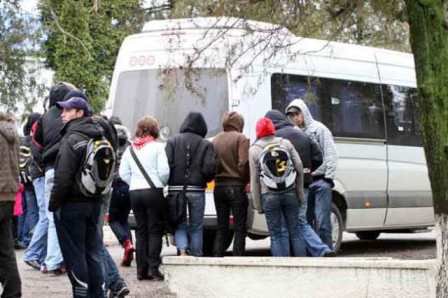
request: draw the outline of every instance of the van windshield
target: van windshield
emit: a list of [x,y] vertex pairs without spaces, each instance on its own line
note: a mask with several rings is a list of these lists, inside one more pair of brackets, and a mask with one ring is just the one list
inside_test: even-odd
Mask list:
[[156,117],[160,121],[161,133],[161,138],[165,139],[179,132],[180,127],[187,114],[191,111],[201,112],[205,118],[208,128],[207,138],[215,135],[222,129],[221,121],[222,115],[228,108],[228,88],[226,71],[222,69],[192,69],[188,70],[177,68],[175,69],[162,69],[130,71],[121,73],[119,77],[112,114],[121,118],[122,122],[134,133],[137,121],[144,116],[148,115]]

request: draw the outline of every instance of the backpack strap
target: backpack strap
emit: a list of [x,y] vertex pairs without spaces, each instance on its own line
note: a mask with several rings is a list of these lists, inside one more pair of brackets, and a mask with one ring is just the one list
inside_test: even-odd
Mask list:
[[152,189],[156,189],[156,187],[150,177],[145,170],[137,156],[131,144],[130,148],[130,152],[132,157],[143,175],[145,179]]

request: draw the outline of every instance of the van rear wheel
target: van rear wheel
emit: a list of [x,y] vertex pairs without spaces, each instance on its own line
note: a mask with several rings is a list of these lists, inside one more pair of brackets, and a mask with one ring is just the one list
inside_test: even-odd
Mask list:
[[382,233],[378,231],[363,231],[361,232],[357,232],[356,235],[360,240],[376,240],[379,236]]

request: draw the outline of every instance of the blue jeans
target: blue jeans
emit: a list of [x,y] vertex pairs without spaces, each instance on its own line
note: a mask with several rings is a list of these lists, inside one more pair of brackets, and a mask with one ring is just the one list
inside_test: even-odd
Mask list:
[[48,221],[46,209],[47,205],[45,201],[45,177],[40,177],[33,180],[33,184],[38,208],[38,221],[35,226],[32,238],[30,243],[24,254],[24,261],[36,261],[41,265],[44,261],[47,250],[47,243]]
[[306,217],[307,211],[307,205],[308,193],[309,193],[308,189],[304,189],[305,197],[305,201],[301,205],[299,209],[299,221],[300,233],[303,239],[306,249],[311,256],[322,256],[326,253],[332,250],[324,243],[322,241],[316,233],[309,224]]
[[333,249],[332,236],[331,214],[332,194],[332,188],[330,184],[324,180],[321,179],[314,182],[310,185],[309,190],[308,201],[309,209],[307,213],[309,223],[314,225],[316,231],[319,236],[324,243],[331,249]]
[[104,195],[101,199],[101,204],[99,216],[97,225],[98,231],[100,237],[102,249],[101,250],[101,256],[102,268],[105,281],[106,289],[109,289],[113,291],[116,290],[117,285],[122,283],[122,279],[120,275],[117,267],[113,259],[108,251],[104,245],[103,238],[103,232],[104,218],[107,212],[110,200],[110,193]]
[[115,263],[110,254],[104,245],[105,244],[101,241],[102,248],[101,251],[102,268],[105,281],[106,289],[109,289],[113,291],[117,289],[116,288],[117,284],[122,282],[123,280],[120,275],[117,267]]
[[38,213],[38,209],[37,202],[34,190],[32,184],[25,186],[25,189],[23,199],[25,208],[24,209],[23,219],[22,224],[21,230],[19,234],[19,240],[26,246],[28,246],[31,240],[31,233],[33,229],[37,223],[39,214]]
[[46,257],[44,262],[48,270],[55,270],[60,268],[63,262],[63,260],[59,244],[59,242],[55,226],[53,212],[48,211],[49,202],[51,194],[52,189],[54,184],[54,169],[48,169],[45,173],[45,197],[46,209],[48,221],[47,249]]
[[73,298],[84,297],[96,297],[101,298],[105,297],[104,284],[104,277],[102,265],[104,246],[100,237],[97,224],[99,220],[101,201],[93,202],[66,203],[54,213],[55,223],[61,246],[69,279],[72,285],[73,293]]
[[175,232],[175,239],[177,250],[188,250],[190,255],[197,256],[202,256],[203,252],[203,224],[205,204],[205,192],[186,192],[188,213],[189,215],[177,228]]
[[[299,229],[299,221],[298,217],[300,204],[297,198],[295,189],[282,192],[270,192],[262,194],[262,203],[266,218],[267,224],[271,238],[271,254],[274,256],[289,256],[289,246],[291,241],[291,246],[294,256],[300,256],[303,252],[303,244],[301,240]],[[283,217],[286,224],[289,238],[282,232],[282,223]]]

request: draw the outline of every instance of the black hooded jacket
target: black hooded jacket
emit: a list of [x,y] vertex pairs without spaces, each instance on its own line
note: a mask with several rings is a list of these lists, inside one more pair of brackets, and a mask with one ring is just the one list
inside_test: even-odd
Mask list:
[[[170,169],[170,175],[169,182],[170,190],[176,190],[182,187],[186,181],[187,190],[202,190],[206,187],[206,183],[214,178],[216,170],[216,155],[212,143],[204,139],[207,133],[207,125],[201,113],[191,112],[187,116],[180,128],[180,133],[168,140],[166,148],[166,152]],[[190,154],[191,152],[189,178],[185,181],[187,153],[187,146],[190,145]]]
[[264,116],[272,120],[276,130],[276,136],[284,138],[290,141],[298,152],[303,164],[304,172],[304,187],[307,188],[313,181],[311,173],[321,165],[323,160],[322,154],[317,144],[303,132],[299,129],[295,127],[289,122],[284,114],[277,110],[271,110]]
[[100,200],[102,197],[94,198],[83,196],[78,186],[75,182],[84,158],[87,144],[89,139],[104,136],[109,139],[107,134],[99,122],[91,117],[83,117],[71,121],[66,124],[61,132],[63,136],[57,156],[55,164],[54,187],[52,188],[49,207],[49,211],[54,211],[60,207],[65,203],[70,202],[91,202]]
[[51,88],[49,97],[50,107],[38,121],[33,137],[33,143],[39,147],[40,145],[42,166],[46,168],[52,168],[57,156],[60,144],[62,130],[64,126],[61,117],[62,110],[57,107],[56,103],[68,99],[67,96],[69,92],[74,90],[74,86],[66,83],[59,83]]

